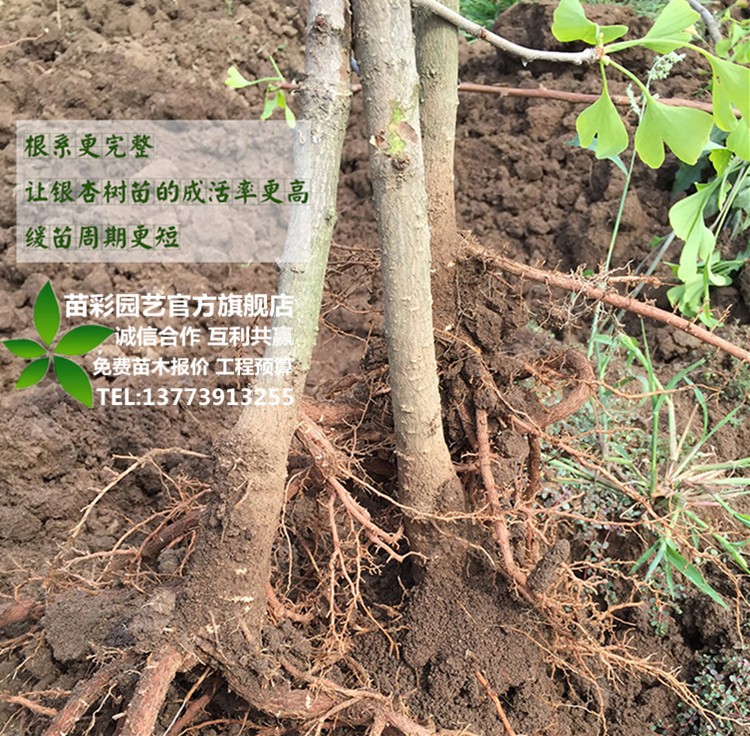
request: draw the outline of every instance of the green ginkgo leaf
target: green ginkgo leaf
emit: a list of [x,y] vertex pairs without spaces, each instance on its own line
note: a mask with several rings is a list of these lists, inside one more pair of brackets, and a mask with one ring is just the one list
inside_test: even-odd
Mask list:
[[750,161],[750,118],[743,118],[736,126],[728,136],[726,140],[726,147],[740,158],[746,161]]
[[709,139],[713,121],[711,115],[701,110],[665,105],[648,94],[646,101],[646,108],[635,134],[635,149],[641,159],[650,167],[655,169],[661,166],[665,158],[664,143],[668,146],[681,161],[691,165],[696,163]]
[[668,290],[667,295],[670,303],[673,307],[678,306],[681,313],[686,317],[691,318],[699,316],[705,324],[716,324],[709,311],[707,313],[704,307],[709,305],[704,305],[705,299],[705,285],[699,275],[692,281],[672,287]]
[[269,88],[265,97],[264,108],[260,116],[260,120],[266,120],[270,118],[277,106],[279,106],[279,98],[281,95],[281,103],[283,107],[284,102],[283,95],[280,90],[274,92]]
[[54,350],[55,355],[64,355],[71,356],[82,355],[97,347],[115,332],[113,329],[97,325],[82,325],[74,328],[67,332],[60,340]]
[[556,39],[562,42],[567,42],[581,40],[593,46],[609,43],[627,33],[629,27],[622,25],[599,26],[586,18],[584,10],[579,0],[561,0],[553,15],[552,32]]
[[25,388],[37,384],[44,378],[47,373],[50,363],[49,357],[45,357],[33,361],[25,367],[15,385],[17,389]]
[[708,261],[715,247],[716,238],[713,232],[706,226],[704,218],[704,210],[713,192],[718,184],[718,179],[707,185],[697,185],[698,191],[672,206],[669,212],[669,222],[676,235],[685,242],[680,258],[680,263],[676,275],[684,282],[690,282],[694,280],[697,274],[699,261]]
[[639,40],[639,44],[661,54],[666,54],[689,43],[692,37],[692,33],[689,29],[700,19],[700,15],[690,7],[686,0],[670,0],[656,19],[653,25],[644,38]]
[[60,312],[59,305],[50,280],[41,289],[35,301],[33,311],[33,318],[34,324],[40,337],[46,345],[50,345],[54,340],[60,325]]
[[56,355],[53,359],[54,370],[58,381],[63,389],[71,396],[90,408],[93,406],[93,392],[90,380],[82,368],[74,362],[66,358]]
[[732,158],[731,152],[729,149],[721,147],[710,151],[709,158],[716,172],[719,176],[723,175]]
[[743,66],[710,55],[706,56],[712,68],[712,101],[714,118],[717,126],[726,132],[734,129],[737,123],[733,108],[737,109],[744,118],[750,118],[750,67]]
[[228,70],[224,83],[227,86],[234,89],[241,89],[252,85],[253,83],[245,78],[235,66],[231,66]]
[[45,348],[35,341],[26,339],[12,339],[8,340],[3,340],[3,344],[8,350],[16,356],[26,359],[31,359],[38,358],[46,354]]
[[576,121],[576,129],[582,146],[589,147],[596,137],[596,145],[595,154],[598,159],[607,159],[618,155],[627,148],[629,141],[628,133],[605,87],[599,99],[580,114]]

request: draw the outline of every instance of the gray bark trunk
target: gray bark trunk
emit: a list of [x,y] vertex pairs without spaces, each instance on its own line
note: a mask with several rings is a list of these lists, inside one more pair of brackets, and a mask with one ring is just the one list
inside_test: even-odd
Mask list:
[[355,47],[361,71],[375,202],[376,206],[384,287],[385,320],[401,499],[410,513],[409,533],[413,549],[433,558],[443,552],[439,534],[435,533],[434,516],[464,508],[463,491],[455,473],[443,433],[436,358],[433,339],[432,302],[430,287],[430,240],[419,119],[419,83],[415,60],[409,0],[352,0]]
[[240,653],[257,645],[266,610],[265,587],[270,575],[271,556],[283,503],[287,473],[287,456],[317,332],[325,271],[336,214],[336,200],[341,154],[350,105],[349,40],[346,0],[310,0],[306,49],[306,78],[302,86],[302,119],[310,124],[308,140],[296,140],[295,160],[309,162],[311,198],[309,208],[301,208],[293,219],[287,237],[286,253],[309,249],[308,261],[282,263],[278,291],[293,297],[293,318],[275,318],[274,326],[291,326],[294,348],[269,349],[265,356],[276,357],[282,354],[292,358],[294,370],[293,376],[264,378],[256,384],[264,388],[293,389],[296,402],[291,406],[247,406],[233,429],[217,440],[214,496],[202,523],[180,608],[187,633],[200,637],[203,648],[227,663],[247,664]]
[[[414,12],[417,66],[420,80],[420,112],[427,191],[433,274],[432,279],[434,299],[433,314],[435,327],[442,330],[454,328],[456,319],[456,293],[455,268],[458,246],[454,185],[454,159],[456,120],[458,101],[458,33],[455,26],[426,9],[417,8]],[[459,10],[459,0],[444,0],[444,5],[454,11]]]

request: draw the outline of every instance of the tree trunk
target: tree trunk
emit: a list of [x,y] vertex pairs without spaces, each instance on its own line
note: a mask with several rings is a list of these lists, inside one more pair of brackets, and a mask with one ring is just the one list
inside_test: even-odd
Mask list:
[[[425,175],[426,179],[433,273],[432,279],[434,299],[433,314],[434,327],[443,330],[455,328],[457,296],[455,273],[458,244],[454,184],[454,157],[458,95],[458,35],[456,27],[428,10],[416,7],[414,14],[417,65],[420,82],[420,103]],[[459,0],[444,0],[444,5],[454,11],[459,10]]]
[[[204,516],[179,609],[187,634],[200,637],[199,645],[226,662],[249,663],[242,654],[257,647],[266,609],[265,586],[270,576],[271,556],[283,503],[287,473],[287,458],[317,332],[325,271],[336,214],[336,198],[342,149],[350,105],[350,48],[346,0],[310,0],[306,46],[306,78],[302,88],[301,120],[309,122],[309,133],[298,133],[295,145],[295,163],[309,164],[310,206],[295,209],[289,228],[277,292],[293,297],[293,317],[274,317],[273,325],[291,327],[294,345],[291,349],[268,348],[266,357],[292,357],[293,375],[258,379],[257,388],[292,389],[296,403],[290,406],[247,406],[235,426],[215,444],[216,465],[214,495]],[[302,248],[310,254],[305,261],[289,261],[297,256]]]
[[455,473],[443,433],[433,332],[430,280],[430,240],[419,119],[419,86],[414,51],[409,0],[352,0],[355,47],[361,70],[367,128],[370,144],[370,162],[378,224],[384,291],[385,323],[400,486],[400,500],[407,508],[412,549],[434,558],[448,551],[434,525],[435,516],[464,509],[463,489]]

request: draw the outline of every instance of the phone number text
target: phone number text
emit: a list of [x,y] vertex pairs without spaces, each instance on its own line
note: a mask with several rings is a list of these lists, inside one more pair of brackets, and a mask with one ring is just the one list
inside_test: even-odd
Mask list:
[[239,389],[231,388],[218,388],[162,387],[137,389],[129,388],[96,388],[95,392],[98,404],[104,406],[163,406],[180,404],[191,406],[291,406],[295,400],[293,388],[273,388],[247,387]]

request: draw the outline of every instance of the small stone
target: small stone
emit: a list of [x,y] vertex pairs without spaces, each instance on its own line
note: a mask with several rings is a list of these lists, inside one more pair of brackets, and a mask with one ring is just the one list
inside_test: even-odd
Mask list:
[[537,181],[542,179],[544,171],[540,162],[532,160],[519,160],[515,166],[516,172],[519,177],[527,181]]
[[0,508],[0,539],[5,539],[14,542],[26,542],[31,540],[38,536],[41,530],[42,525],[38,518],[25,508],[24,507],[4,507]]
[[527,230],[531,233],[542,235],[549,233],[551,229],[551,226],[542,215],[535,211],[529,218],[527,224]]
[[151,31],[153,24],[153,19],[148,13],[138,8],[132,8],[128,14],[128,29],[131,35],[136,37],[144,35]]

